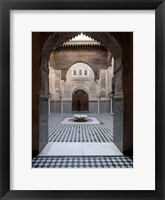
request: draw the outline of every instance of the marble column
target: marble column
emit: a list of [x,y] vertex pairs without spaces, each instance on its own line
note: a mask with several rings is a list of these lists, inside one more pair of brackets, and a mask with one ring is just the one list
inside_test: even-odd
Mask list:
[[48,113],[50,116],[50,98],[48,98]]
[[111,97],[111,114],[113,114],[113,97]]
[[61,98],[61,115],[63,112],[63,98]]
[[100,112],[100,100],[98,96],[98,115]]

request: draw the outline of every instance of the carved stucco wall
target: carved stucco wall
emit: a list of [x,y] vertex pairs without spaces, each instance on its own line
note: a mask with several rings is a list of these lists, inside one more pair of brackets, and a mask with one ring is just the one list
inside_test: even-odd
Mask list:
[[50,61],[51,65],[54,69],[58,70],[60,69],[62,73],[61,79],[64,80],[66,80],[66,74],[68,70],[69,67],[78,62],[83,62],[88,64],[92,69],[95,75],[95,79],[99,79],[99,69],[106,69],[109,64],[107,57],[108,56],[107,51],[105,48],[101,47],[97,47],[89,48],[91,47],[87,45],[83,45],[83,47],[78,43],[76,47],[73,48],[75,49],[64,47],[60,50],[53,51],[51,55],[50,56]]
[[[85,91],[85,92],[89,94],[89,101],[92,100],[97,100],[100,95],[104,100],[110,100],[109,93],[113,92],[112,91],[112,82],[113,70],[113,66],[112,66],[107,69],[102,69],[100,72],[100,79],[97,81],[95,81],[94,76],[93,70],[86,63],[78,62],[69,68],[66,75],[66,81],[62,80],[61,81],[60,71],[62,70],[54,70],[54,68],[50,67],[49,76],[49,88],[50,100],[59,100],[59,92],[64,101],[67,100],[72,100],[72,95],[75,91],[76,90],[81,89]],[[101,90],[104,88],[106,91],[104,96],[105,97],[101,96]],[[79,74],[81,69],[81,75]],[[85,70],[86,72],[88,74],[85,74]],[[57,93],[58,89],[60,91]],[[103,86],[101,83],[103,83],[104,82]],[[75,75],[73,74],[76,73]]]

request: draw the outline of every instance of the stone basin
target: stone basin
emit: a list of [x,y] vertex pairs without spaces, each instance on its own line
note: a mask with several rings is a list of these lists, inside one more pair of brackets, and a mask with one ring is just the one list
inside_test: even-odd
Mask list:
[[75,121],[79,122],[83,122],[87,121],[87,119],[88,115],[84,115],[76,114],[77,115],[73,115],[74,122]]

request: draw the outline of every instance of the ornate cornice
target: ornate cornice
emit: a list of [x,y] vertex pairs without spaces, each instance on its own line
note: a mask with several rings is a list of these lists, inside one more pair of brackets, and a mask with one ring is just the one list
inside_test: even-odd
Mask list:
[[96,51],[106,51],[106,49],[97,42],[66,42],[68,43],[64,43],[64,44],[59,46],[55,51],[60,53],[62,52],[68,53],[66,52],[71,53],[69,52],[78,53],[83,52],[94,53]]

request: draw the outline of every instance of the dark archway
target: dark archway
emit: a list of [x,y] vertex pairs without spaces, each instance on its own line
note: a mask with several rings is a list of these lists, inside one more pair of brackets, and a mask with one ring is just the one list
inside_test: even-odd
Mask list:
[[77,90],[76,92],[72,94],[72,111],[75,112],[88,112],[88,94],[86,93],[82,90]]

